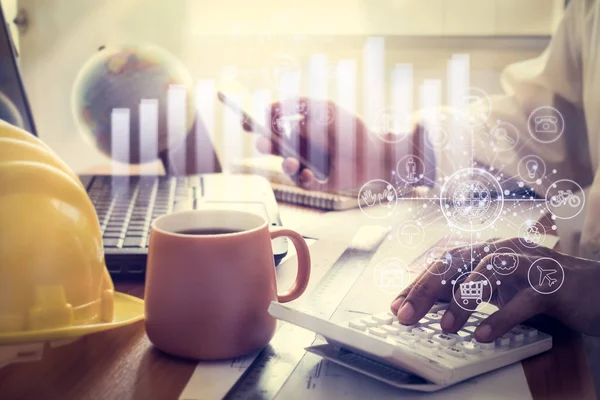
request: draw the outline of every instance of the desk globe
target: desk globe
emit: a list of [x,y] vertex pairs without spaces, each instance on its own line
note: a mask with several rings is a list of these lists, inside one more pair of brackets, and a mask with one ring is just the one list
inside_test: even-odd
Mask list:
[[[88,141],[106,155],[117,161],[134,164],[153,162],[158,158],[158,154],[153,154],[140,148],[140,143],[155,142],[149,138],[141,139],[139,118],[140,114],[140,105],[143,99],[156,99],[158,103],[158,137],[157,141],[158,153],[165,151],[169,145],[177,145],[168,139],[168,92],[171,85],[184,85],[186,92],[185,135],[189,134],[195,121],[195,109],[192,80],[187,70],[180,60],[162,48],[152,45],[137,45],[114,48],[102,46],[81,68],[76,78],[72,93],[72,109],[78,129]],[[129,153],[117,152],[111,155],[111,115],[114,108],[124,108],[129,109],[130,128]]]

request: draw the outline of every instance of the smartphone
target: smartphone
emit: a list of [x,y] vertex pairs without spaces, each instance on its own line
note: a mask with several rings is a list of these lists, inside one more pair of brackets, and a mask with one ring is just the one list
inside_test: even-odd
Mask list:
[[[270,121],[269,129],[251,116],[251,104],[248,93],[242,93],[238,90],[235,91],[235,95],[227,95],[222,87],[218,92],[218,97],[221,101],[235,112],[241,116],[245,122],[252,127],[253,132],[260,134],[270,140],[272,144],[280,149],[280,155],[283,157],[292,157],[299,160],[300,166],[299,172],[305,169],[310,169],[318,180],[324,181],[328,178],[330,163],[328,149],[314,146],[312,149],[307,137],[299,133],[298,128],[299,122],[306,117],[300,112],[296,114],[282,117],[282,121]],[[270,110],[266,109],[264,115],[271,119]],[[274,124],[281,129],[273,128]],[[297,174],[293,179],[297,180],[298,176]]]

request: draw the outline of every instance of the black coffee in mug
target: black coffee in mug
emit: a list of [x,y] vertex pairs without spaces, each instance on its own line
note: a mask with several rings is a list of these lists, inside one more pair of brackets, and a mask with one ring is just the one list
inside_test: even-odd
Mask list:
[[195,228],[193,229],[189,229],[175,232],[178,234],[187,235],[218,235],[235,233],[242,232],[239,230],[223,228]]

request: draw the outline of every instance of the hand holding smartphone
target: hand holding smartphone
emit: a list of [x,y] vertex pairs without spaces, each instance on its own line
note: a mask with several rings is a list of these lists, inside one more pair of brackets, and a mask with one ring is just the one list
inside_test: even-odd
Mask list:
[[273,103],[270,108],[265,110],[266,120],[271,122],[269,127],[264,126],[258,120],[264,120],[264,116],[252,116],[249,97],[246,93],[236,90],[235,95],[229,95],[223,89],[218,92],[218,98],[235,112],[240,115],[244,122],[251,127],[252,131],[261,135],[270,140],[273,147],[284,158],[291,157],[296,158],[300,164],[298,174],[305,168],[311,170],[317,179],[321,181],[327,180],[330,168],[330,137],[329,133],[335,111],[329,103],[319,104],[316,111],[311,109],[310,101],[300,98],[292,104]]

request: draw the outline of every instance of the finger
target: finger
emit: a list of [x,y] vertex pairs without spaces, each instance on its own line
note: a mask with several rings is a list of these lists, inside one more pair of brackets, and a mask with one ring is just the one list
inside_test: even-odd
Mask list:
[[254,131],[253,130],[253,128],[250,122],[247,118],[242,117],[242,127],[245,131],[250,132]]
[[[453,274],[456,274],[457,270],[456,266],[451,263],[449,267],[443,262],[434,262],[426,261],[426,264],[419,263],[414,270],[416,272],[420,270],[418,277],[411,282],[392,302],[390,309],[394,314],[397,314],[399,309],[412,289],[424,275],[437,275],[441,283],[447,286],[438,296],[438,300],[446,301],[450,301],[452,294],[451,286],[446,283],[451,280]],[[442,259],[447,259],[448,252],[446,255],[440,255]]]
[[270,154],[271,152],[271,143],[267,138],[263,137],[259,137],[256,142],[256,146],[259,151],[260,152],[264,154]]
[[298,173],[300,166],[300,164],[298,160],[292,157],[287,157],[289,158],[285,158],[282,164],[282,167],[285,173],[289,175],[294,175]]
[[509,331],[518,324],[532,317],[545,311],[546,307],[546,296],[536,292],[532,288],[527,288],[518,292],[510,301],[497,311],[481,322],[475,331],[475,339],[481,342],[490,342],[500,337]]
[[298,181],[301,187],[306,190],[317,190],[318,184],[317,180],[312,171],[308,169],[304,169],[299,173],[298,180]]
[[424,270],[405,288],[400,292],[392,302],[390,306],[390,310],[393,314],[397,315],[399,309],[405,300],[407,296],[412,289],[416,282],[418,282],[427,271]]
[[[491,279],[493,275],[493,270],[487,267],[492,264],[493,259],[492,255],[486,255],[471,272],[466,272],[458,276],[456,280],[453,280],[452,285],[454,292],[454,297],[440,322],[443,329],[449,332],[456,332],[465,324],[478,305],[490,301],[495,288],[495,280]],[[462,277],[466,278],[463,283]]]
[[[410,325],[417,323],[425,314],[427,314],[433,305],[437,300],[451,292],[452,286],[441,277],[430,273],[428,268],[418,280],[414,281],[408,293],[402,301],[396,314],[401,324]],[[442,263],[435,263],[429,268],[445,268],[445,266],[438,265]]]

